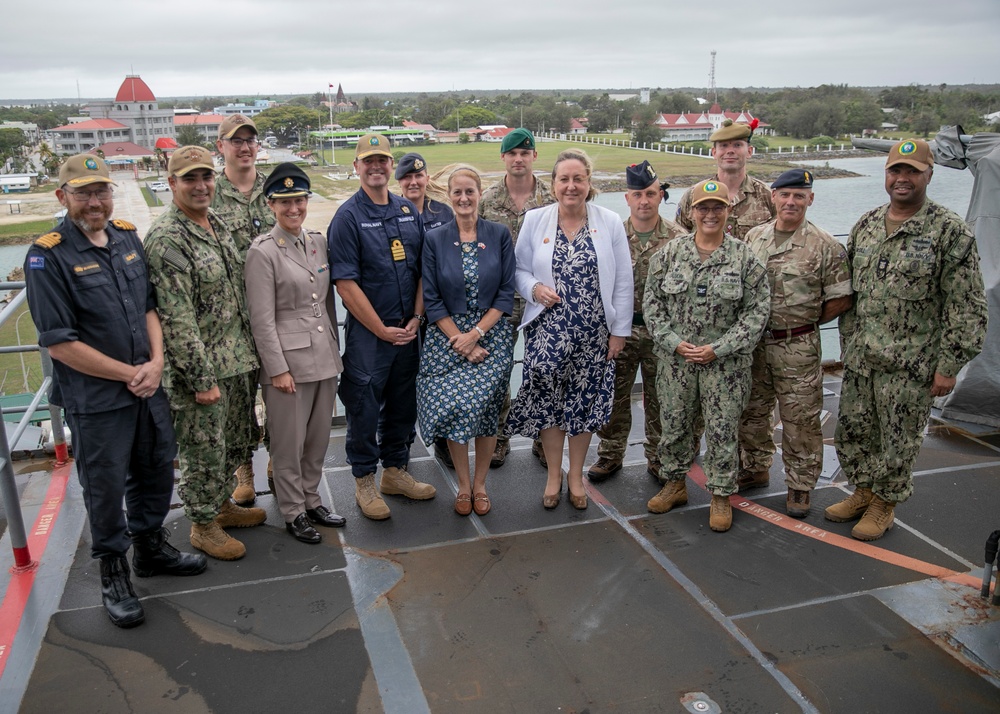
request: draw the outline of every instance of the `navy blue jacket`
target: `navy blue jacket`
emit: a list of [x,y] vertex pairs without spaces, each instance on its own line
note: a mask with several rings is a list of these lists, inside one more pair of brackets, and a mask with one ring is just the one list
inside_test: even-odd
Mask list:
[[[427,232],[424,245],[422,273],[425,311],[429,322],[434,323],[445,317],[467,313],[467,306],[458,223],[452,222]],[[477,222],[477,237],[479,261],[479,309],[486,310],[494,307],[507,315],[511,315],[513,308],[515,263],[512,238],[506,226],[480,218]]]

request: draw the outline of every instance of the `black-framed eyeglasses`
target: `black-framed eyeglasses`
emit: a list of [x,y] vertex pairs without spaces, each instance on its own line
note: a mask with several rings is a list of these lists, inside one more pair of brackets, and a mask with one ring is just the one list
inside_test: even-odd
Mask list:
[[251,148],[256,147],[259,143],[256,137],[248,139],[238,138],[231,138],[227,139],[235,148],[240,149],[245,145]]
[[102,201],[110,199],[113,194],[113,190],[109,187],[105,186],[92,191],[80,190],[65,191],[74,200],[83,203],[89,202],[92,198],[96,198]]
[[711,206],[700,204],[694,207],[694,210],[698,212],[701,215],[705,215],[709,213],[721,214],[729,207],[723,204],[714,202]]

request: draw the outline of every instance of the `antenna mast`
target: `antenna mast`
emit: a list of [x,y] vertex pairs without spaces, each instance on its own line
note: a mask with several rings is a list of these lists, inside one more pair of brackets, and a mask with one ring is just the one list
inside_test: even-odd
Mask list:
[[711,52],[710,77],[710,91],[713,97],[713,102],[717,104],[717,93],[715,69],[716,63],[716,57],[717,51],[713,49]]

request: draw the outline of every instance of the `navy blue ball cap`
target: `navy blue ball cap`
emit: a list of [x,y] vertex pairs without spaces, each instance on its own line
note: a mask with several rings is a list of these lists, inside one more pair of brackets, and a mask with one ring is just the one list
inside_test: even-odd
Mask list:
[[276,166],[265,180],[263,186],[263,191],[266,198],[290,198],[311,195],[311,184],[307,175],[300,167],[290,162],[284,162]]
[[812,189],[813,183],[813,175],[810,171],[799,168],[795,168],[784,172],[771,184],[771,189],[790,188],[801,188]]
[[412,152],[404,155],[399,161],[396,167],[394,175],[397,181],[408,174],[413,173],[418,173],[426,169],[426,162],[420,154]]

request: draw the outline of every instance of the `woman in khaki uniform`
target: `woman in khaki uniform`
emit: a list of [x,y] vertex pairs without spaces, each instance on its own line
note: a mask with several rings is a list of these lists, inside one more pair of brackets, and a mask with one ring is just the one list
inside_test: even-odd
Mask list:
[[322,538],[312,525],[339,527],[346,521],[323,506],[318,491],[330,430],[339,373],[343,370],[337,339],[335,306],[330,286],[326,239],[322,234],[303,230],[311,184],[306,174],[292,163],[279,164],[264,181],[264,193],[278,222],[270,232],[256,238],[248,251],[245,269],[246,288],[253,335],[261,363],[260,380],[268,416],[276,497],[289,534],[304,543],[319,543]]

